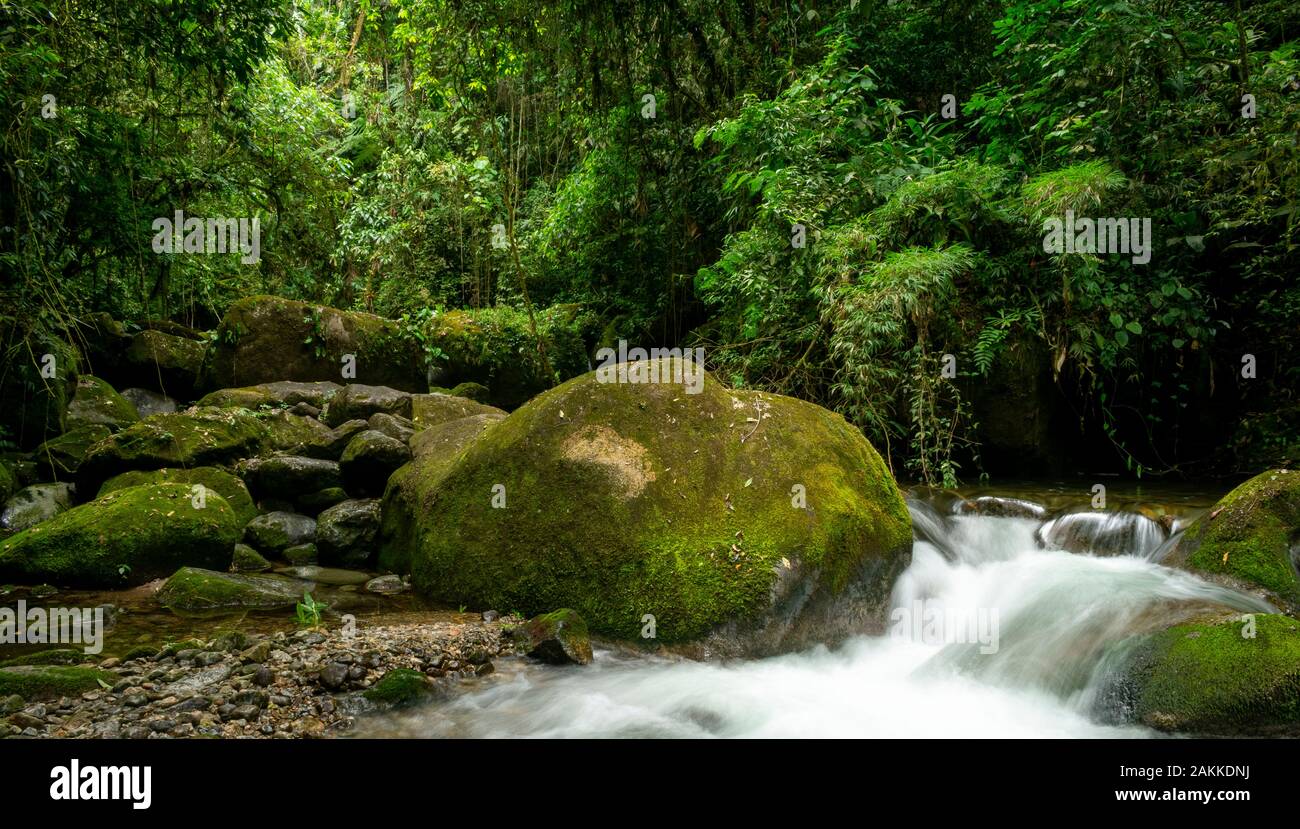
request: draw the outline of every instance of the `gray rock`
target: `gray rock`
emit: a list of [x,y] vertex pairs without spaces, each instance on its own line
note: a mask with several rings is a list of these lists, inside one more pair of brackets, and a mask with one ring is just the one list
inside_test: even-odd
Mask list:
[[265,554],[279,554],[292,547],[313,542],[316,530],[316,521],[309,517],[287,512],[272,512],[253,519],[244,529],[244,541]]
[[387,435],[404,443],[408,443],[416,431],[414,423],[406,418],[380,412],[371,416],[367,423],[369,428]]
[[334,586],[363,584],[370,578],[367,574],[359,571],[336,568],[306,565],[278,568],[275,572],[279,574],[290,576],[294,578],[316,582],[320,584]]
[[365,585],[365,589],[370,592],[382,595],[394,595],[402,592],[409,587],[399,575],[384,575],[369,580]]
[[0,514],[0,527],[15,532],[23,530],[49,519],[70,508],[72,501],[72,487],[65,483],[50,483],[25,487],[8,500]]
[[321,512],[317,520],[316,542],[322,563],[347,568],[364,567],[373,555],[380,524],[380,501],[373,499],[344,501]]
[[313,492],[341,485],[342,480],[339,462],[324,459],[295,456],[281,456],[277,457],[251,459],[242,464],[239,471],[256,499],[268,497],[291,499],[304,492]]
[[120,392],[121,396],[134,406],[140,418],[143,419],[156,414],[173,413],[179,410],[178,404],[174,399],[165,395],[151,390],[140,388],[127,388]]
[[340,462],[345,488],[352,494],[381,496],[390,475],[411,459],[411,452],[404,443],[375,430],[366,430],[354,437],[344,451]]
[[342,688],[348,677],[349,666],[339,662],[331,662],[322,669],[319,675],[319,681],[321,685],[330,690],[338,690]]
[[331,426],[337,426],[351,419],[359,419],[366,420],[374,414],[379,412],[410,418],[412,411],[410,393],[384,386],[374,386],[359,384],[351,384],[340,390],[330,401],[325,414],[326,422]]

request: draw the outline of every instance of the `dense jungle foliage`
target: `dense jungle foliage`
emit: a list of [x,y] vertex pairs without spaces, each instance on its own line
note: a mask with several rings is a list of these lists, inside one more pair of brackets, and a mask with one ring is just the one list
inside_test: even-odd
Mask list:
[[[944,482],[1002,473],[1233,474],[1292,459],[1300,446],[1300,212],[1300,6],[1291,0],[848,0],[648,0],[641,2],[466,0],[0,0],[0,310],[6,370],[30,358],[34,338],[74,337],[90,312],[211,329],[237,298],[266,293],[417,322],[459,308],[535,309],[577,302],[601,320],[600,342],[704,347],[710,369],[731,384],[819,401],[862,428],[899,476]],[[155,218],[186,215],[260,218],[261,260],[153,252]],[[1070,211],[1080,216],[1150,218],[1150,262],[1126,255],[1044,252],[1044,221]],[[1033,413],[1034,426],[1022,428],[1010,413]]]

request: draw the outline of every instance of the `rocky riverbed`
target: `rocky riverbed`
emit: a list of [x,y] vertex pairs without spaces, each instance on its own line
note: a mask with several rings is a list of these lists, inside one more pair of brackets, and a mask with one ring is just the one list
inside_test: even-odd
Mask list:
[[248,634],[229,630],[209,639],[170,643],[157,651],[82,663],[76,651],[52,651],[40,660],[57,664],[29,665],[24,672],[33,681],[66,682],[69,690],[83,683],[88,689],[32,703],[16,693],[0,700],[0,736],[71,738],[311,738],[345,736],[359,717],[426,700],[444,698],[494,672],[493,660],[514,651],[507,630],[522,620],[486,613],[479,620],[448,620],[445,614],[410,614],[410,621],[372,626]]

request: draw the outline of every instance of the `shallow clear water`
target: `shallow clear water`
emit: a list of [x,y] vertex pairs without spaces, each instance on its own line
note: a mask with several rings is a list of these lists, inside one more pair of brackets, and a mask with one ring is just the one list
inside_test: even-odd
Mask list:
[[631,657],[598,650],[592,667],[552,668],[517,659],[502,660],[488,684],[445,703],[358,722],[358,736],[719,737],[1055,737],[1148,736],[1144,728],[1103,724],[1097,714],[1097,691],[1107,670],[1106,649],[1129,636],[1226,605],[1245,611],[1268,611],[1268,605],[1152,562],[1144,549],[1129,555],[1101,557],[1040,549],[1032,537],[1039,522],[1027,519],[951,516],[919,503],[913,506],[918,537],[911,564],[893,589],[894,621],[890,635],[856,638],[831,651],[825,647],[769,659],[712,664]]

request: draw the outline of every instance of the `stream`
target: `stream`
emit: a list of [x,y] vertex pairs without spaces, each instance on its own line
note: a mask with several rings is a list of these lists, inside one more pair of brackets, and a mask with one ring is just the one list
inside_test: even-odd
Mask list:
[[[1268,612],[1267,603],[1160,565],[1161,539],[1147,530],[1141,504],[1120,500],[1096,525],[1111,532],[1132,524],[1130,549],[1108,555],[1045,549],[1034,538],[1043,521],[1030,518],[953,514],[951,494],[916,493],[909,499],[916,535],[912,562],[893,587],[894,624],[885,635],[856,637],[831,650],[823,646],[781,657],[724,663],[703,663],[636,656],[598,648],[592,666],[555,668],[515,659],[502,660],[490,681],[443,704],[358,720],[356,737],[1071,737],[1156,736],[1145,728],[1113,724],[1100,695],[1116,662],[1115,645],[1133,634],[1155,630],[1225,605],[1246,612]],[[1214,500],[1172,492],[1160,505],[1175,532]],[[1063,495],[1038,491],[1034,500],[1056,508]],[[937,628],[920,617],[943,620]]]

